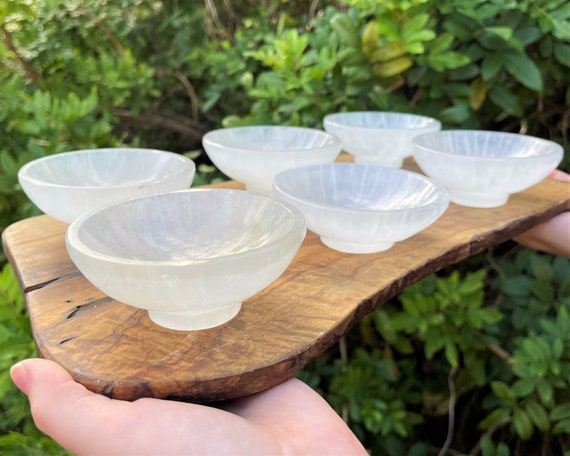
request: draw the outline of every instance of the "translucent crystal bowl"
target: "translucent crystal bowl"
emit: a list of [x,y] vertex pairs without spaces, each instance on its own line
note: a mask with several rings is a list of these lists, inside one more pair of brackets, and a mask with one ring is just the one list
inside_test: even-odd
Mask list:
[[402,166],[404,158],[412,155],[413,149],[411,140],[417,135],[440,130],[441,123],[433,118],[417,115],[392,112],[370,111],[366,112],[351,112],[330,114],[324,117],[324,127],[326,131],[340,138],[343,150],[353,155],[356,163],[398,168]]
[[60,153],[31,161],[21,168],[18,175],[20,184],[26,194],[37,207],[45,213],[63,222],[70,223],[81,214],[121,200],[148,194],[186,189],[191,185],[195,172],[195,165],[193,161],[182,155],[170,152],[149,149],[127,148],[103,148]]
[[414,158],[425,174],[440,182],[449,189],[452,202],[465,206],[486,208],[501,206],[507,202],[510,194],[524,190],[544,179],[562,161],[563,151],[561,146],[551,141],[520,134],[473,130],[454,130],[433,133],[420,136],[414,139]]
[[322,242],[330,248],[347,253],[372,253],[389,249],[394,243],[410,237],[432,224],[448,208],[449,198],[447,190],[441,185],[420,174],[398,169],[348,163],[323,164],[288,170],[275,176],[274,189],[277,198],[295,206],[304,214],[308,228],[320,236]]
[[306,232],[304,219],[300,212],[272,198],[244,191],[219,189],[193,189],[140,197],[115,204],[78,218],[69,226],[66,236],[67,251],[75,265],[94,286],[116,300],[148,311],[149,316],[157,325],[178,330],[195,330],[213,327],[228,321],[238,313],[243,302],[276,280],[288,266],[298,250]]
[[230,178],[245,183],[247,190],[264,194],[271,195],[273,178],[276,174],[287,169],[300,166],[333,162],[340,152],[341,145],[339,139],[321,130],[300,127],[278,126],[249,126],[214,130],[207,133],[203,138],[203,145],[207,154],[215,166]]

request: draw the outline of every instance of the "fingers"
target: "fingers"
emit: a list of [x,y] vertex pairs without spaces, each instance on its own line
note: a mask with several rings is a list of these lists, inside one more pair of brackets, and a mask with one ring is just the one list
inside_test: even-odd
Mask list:
[[281,435],[283,441],[291,454],[317,455],[367,455],[366,451],[346,424],[322,397],[307,385],[297,379],[292,379],[268,390],[242,399],[228,403],[225,409],[244,417],[252,422],[263,426],[272,429],[275,435]]
[[114,400],[89,391],[77,382],[58,364],[44,359],[29,359],[16,364],[11,371],[12,380],[29,397],[33,417],[38,428],[50,436],[65,448],[76,455],[87,455],[124,456],[200,454],[275,454],[277,445],[275,438],[267,433],[266,429],[253,425],[243,418],[213,407],[156,399],[142,399],[132,402]]
[[570,174],[568,174],[558,169],[554,169],[550,174],[549,177],[556,180],[564,182],[570,182]]
[[104,396],[97,395],[89,391],[81,385],[73,381],[72,377],[60,366],[56,363],[48,360],[38,359],[29,359],[18,363],[11,368],[11,376],[14,382],[28,397],[30,401],[32,415],[37,427],[70,451],[80,453],[84,452],[85,447],[98,448],[97,442],[92,442],[100,432],[106,432],[108,414],[113,414],[117,407],[112,405],[112,401]]

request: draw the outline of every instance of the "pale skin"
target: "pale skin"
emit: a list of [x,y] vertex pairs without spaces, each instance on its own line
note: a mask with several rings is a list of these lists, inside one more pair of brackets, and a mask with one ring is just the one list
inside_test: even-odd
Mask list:
[[126,456],[131,455],[248,455],[367,455],[366,451],[335,411],[312,389],[297,379],[293,379],[262,393],[225,404],[223,409],[194,404],[155,399],[142,399],[132,402],[114,400],[91,392],[78,383],[57,363],[43,359],[28,359],[15,364],[10,371],[13,381],[29,398],[34,421],[40,430],[49,435],[66,449],[78,455]]
[[[80,456],[87,455],[123,456],[212,454],[219,455],[366,455],[366,451],[347,426],[325,400],[301,381],[293,379],[269,390],[249,397],[229,402],[218,408],[201,405],[154,399],[142,399],[132,402],[114,400],[91,392],[77,382],[57,363],[42,359],[28,359],[15,364],[10,371],[13,381],[29,398],[33,417],[37,427],[68,450]],[[529,247],[570,258],[570,212],[565,212],[521,235],[515,240]],[[570,183],[570,175],[555,170],[549,177]]]
[[[559,255],[570,258],[570,211],[562,213],[546,222],[533,228],[514,240],[526,246],[537,250]],[[549,177],[570,184],[570,175],[558,170],[554,170]],[[567,193],[570,192],[570,185],[568,185]]]

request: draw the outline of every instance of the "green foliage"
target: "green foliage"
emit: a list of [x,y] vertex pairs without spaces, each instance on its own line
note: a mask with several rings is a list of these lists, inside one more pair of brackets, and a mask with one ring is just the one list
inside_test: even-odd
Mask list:
[[[453,438],[457,451],[466,453],[478,445],[482,455],[509,455],[515,447],[520,449],[532,437],[533,445],[540,441],[544,448],[551,448],[557,440],[563,448],[570,443],[567,438],[570,421],[570,314],[568,286],[570,260],[520,249],[514,256],[507,255],[492,260],[493,268],[460,274],[461,266],[447,274],[431,276],[409,287],[394,300],[387,303],[363,320],[359,328],[346,336],[351,346],[360,347],[340,359],[334,350],[302,373],[302,377],[321,390],[336,410],[343,415],[372,453],[402,455],[411,450],[420,435],[428,429],[428,440],[433,437],[432,422],[448,414],[451,406],[458,427],[478,416],[480,435],[471,434],[469,439]],[[493,432],[511,427],[512,433],[508,440],[496,442],[493,438]],[[521,320],[519,309],[523,306],[533,314],[515,329],[512,324]],[[438,435],[441,440],[430,441],[431,445],[440,446],[446,429],[442,426]],[[325,361],[335,368],[323,369]],[[480,407],[472,407],[475,401],[481,403]]]
[[[126,144],[168,149],[189,155],[198,163],[197,185],[225,179],[201,151],[201,135],[213,127],[253,124],[281,124],[320,127],[324,115],[337,110],[387,110],[438,116],[446,128],[474,128],[522,132],[558,141],[568,150],[568,106],[570,102],[570,6],[562,0],[355,0],[304,2],[297,0],[246,0],[239,2],[190,2],[131,0],[106,1],[0,0],[0,229],[17,220],[39,213],[18,187],[17,171],[28,160],[68,150]],[[452,439],[452,446],[460,452],[496,456],[537,449],[565,452],[570,447],[569,362],[570,264],[565,259],[524,251],[457,266],[457,271],[428,277],[370,315],[346,339],[346,350],[330,352],[301,374],[322,393],[348,422],[373,454],[424,456],[443,444],[451,407],[458,426],[471,429],[480,422],[478,433]],[[6,266],[0,276],[0,373],[0,452],[15,454],[59,454],[62,450],[33,427],[25,399],[9,381],[8,370],[14,361],[34,354],[27,318],[14,276]]]
[[[513,352],[508,361],[511,375],[490,383],[497,402],[490,398],[489,403],[498,406],[480,425],[484,430],[502,420],[512,420],[513,428],[521,439],[530,439],[535,431],[554,434],[568,434],[570,421],[565,414],[570,400],[569,388],[570,384],[570,295],[569,291],[570,263],[561,257],[551,258],[524,250],[517,255],[512,263],[500,258],[496,266],[501,273],[494,286],[500,291],[499,302],[510,317],[510,325],[497,328],[504,338],[503,346]],[[510,328],[514,331],[507,338],[504,332]]]
[[66,454],[59,446],[36,429],[31,419],[27,400],[11,381],[9,374],[10,367],[16,362],[22,359],[35,356],[35,347],[33,343],[28,317],[18,283],[10,266],[5,264],[0,274],[0,453],[4,454],[25,455],[51,455]]
[[[485,347],[486,343],[481,331],[486,326],[494,324],[502,318],[502,314],[494,308],[483,307],[483,281],[486,271],[480,270],[461,279],[457,270],[445,279],[433,276],[405,290],[400,296],[403,310],[393,315],[388,324],[388,330],[418,337],[424,344],[425,357],[429,360],[442,351],[451,366],[459,366],[459,352],[471,357],[473,351],[478,351]],[[482,368],[474,357],[474,363],[468,367],[473,370]],[[484,380],[484,376],[476,375],[480,380]],[[380,331],[385,327],[378,325]]]

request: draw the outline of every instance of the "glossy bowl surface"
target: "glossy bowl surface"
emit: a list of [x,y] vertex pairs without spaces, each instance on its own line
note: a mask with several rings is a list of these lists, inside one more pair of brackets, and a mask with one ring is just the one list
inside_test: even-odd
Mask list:
[[121,202],[80,217],[69,226],[66,237],[67,250],[73,262],[90,282],[109,296],[126,304],[146,310],[153,321],[164,327],[181,330],[196,330],[217,326],[231,319],[239,312],[242,302],[260,291],[279,277],[292,261],[306,233],[304,218],[300,212],[272,198],[244,191],[220,189],[194,189],[146,196]]
[[405,158],[413,154],[412,140],[416,135],[441,130],[441,123],[434,118],[412,114],[376,111],[357,111],[351,112],[328,114],[324,119],[324,126],[325,130],[341,139],[343,150],[353,155],[356,163],[383,166],[397,168],[401,167]]
[[396,242],[409,238],[432,224],[448,208],[449,198],[447,190],[441,185],[420,174],[398,169],[348,163],[336,163],[292,169],[279,174],[274,180],[274,190],[277,198],[297,207],[305,216],[307,228],[319,235],[323,243],[333,249],[349,253],[372,253],[389,249]]
[[339,139],[323,131],[309,128],[282,126],[247,126],[214,130],[207,133],[203,138],[203,145],[207,154],[217,168],[232,179],[245,183],[247,190],[264,194],[271,195],[274,176],[280,172],[294,167],[333,162],[340,152],[341,145]]
[[195,172],[195,165],[193,161],[182,155],[170,152],[149,149],[127,148],[101,148],[66,152],[37,159],[28,163],[21,168],[18,175],[19,181],[25,193],[36,206],[45,213],[63,222],[70,223],[80,215],[118,201],[149,194],[186,189],[191,185]]
[[449,189],[452,202],[465,206],[486,208],[500,206],[506,203],[510,195],[528,188],[545,178],[563,159],[563,148],[555,142],[521,134],[473,130],[451,130],[422,135],[414,139],[414,158],[425,174],[440,182]]

